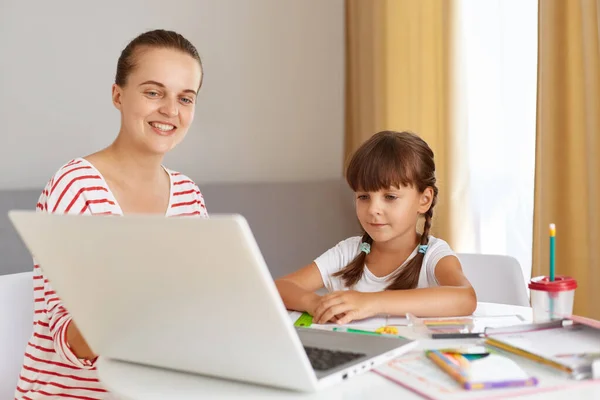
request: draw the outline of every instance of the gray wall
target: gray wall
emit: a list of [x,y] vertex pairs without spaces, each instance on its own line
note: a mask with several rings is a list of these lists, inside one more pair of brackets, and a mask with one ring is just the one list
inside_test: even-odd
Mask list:
[[7,217],[7,211],[14,209],[27,209],[34,210],[41,190],[0,190],[0,275],[28,271],[32,270],[33,266],[31,257]]
[[197,182],[303,181],[315,179],[336,179],[341,177],[343,148],[344,68],[344,0],[140,0],[89,2],[73,0],[30,2],[0,1],[0,148],[0,189],[41,188],[58,167],[73,157],[83,156],[110,144],[118,131],[119,115],[112,105],[110,96],[118,55],[128,41],[143,31],[160,27],[180,31],[199,48],[205,68],[204,85],[199,95],[195,122],[184,142],[167,159],[168,166],[192,176]]
[[273,274],[278,276],[307,263],[330,246],[357,230],[348,190],[340,179],[342,175],[344,108],[344,0],[139,0],[91,2],[61,0],[36,2],[0,1],[0,212],[0,274],[31,270],[31,258],[5,216],[9,209],[34,209],[41,189],[59,167],[71,158],[87,155],[111,143],[119,128],[119,112],[113,108],[110,96],[118,55],[128,41],[143,31],[157,28],[174,29],[190,39],[200,51],[205,70],[204,83],[197,102],[196,119],[184,142],[167,157],[166,165],[190,176],[201,186],[210,213],[239,212],[247,217]]
[[[210,214],[221,213],[240,213],[246,217],[272,275],[276,278],[309,263],[324,251],[346,237],[360,233],[354,210],[352,193],[345,182],[338,180],[293,183],[236,183],[206,184],[200,186]],[[34,209],[39,195],[39,190],[0,190],[0,275],[32,270],[32,259],[6,216],[9,209]]]

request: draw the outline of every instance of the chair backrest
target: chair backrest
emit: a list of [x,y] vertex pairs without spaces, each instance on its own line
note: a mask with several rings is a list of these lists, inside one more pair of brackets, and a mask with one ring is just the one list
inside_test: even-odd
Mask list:
[[529,298],[523,274],[520,266],[517,260],[513,257],[501,255],[469,254],[456,254],[461,262],[464,274],[470,282],[475,290],[479,301],[483,302],[498,303],[521,306],[530,306]]
[[0,399],[14,398],[14,394],[23,361],[25,349],[33,330],[33,312],[34,308],[33,293],[33,272],[26,272],[0,276]]

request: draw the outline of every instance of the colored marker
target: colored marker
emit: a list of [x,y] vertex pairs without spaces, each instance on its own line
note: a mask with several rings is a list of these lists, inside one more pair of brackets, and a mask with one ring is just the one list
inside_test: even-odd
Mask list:
[[333,330],[334,331],[352,333],[368,335],[382,336],[389,337],[401,338],[404,339],[404,337],[397,335],[382,334],[373,331],[369,331],[351,328],[339,327],[334,327]]

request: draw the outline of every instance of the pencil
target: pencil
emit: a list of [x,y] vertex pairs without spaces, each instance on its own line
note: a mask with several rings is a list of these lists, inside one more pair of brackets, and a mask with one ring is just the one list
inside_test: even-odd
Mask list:
[[554,223],[553,223],[551,224],[550,225],[550,264],[549,279],[551,282],[555,280],[555,244],[556,228]]
[[[550,226],[550,244],[549,242],[550,254],[549,277],[549,281],[552,282],[555,280],[555,244],[556,228],[553,222]],[[550,295],[549,302],[549,314],[550,319],[554,319],[554,300],[551,293],[548,294]]]

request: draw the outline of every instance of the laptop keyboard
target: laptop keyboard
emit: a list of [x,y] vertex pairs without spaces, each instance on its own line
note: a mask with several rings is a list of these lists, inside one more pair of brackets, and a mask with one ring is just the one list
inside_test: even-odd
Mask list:
[[332,350],[305,346],[304,348],[307,355],[314,370],[319,371],[325,371],[336,367],[361,357],[365,356],[365,354],[359,353]]

